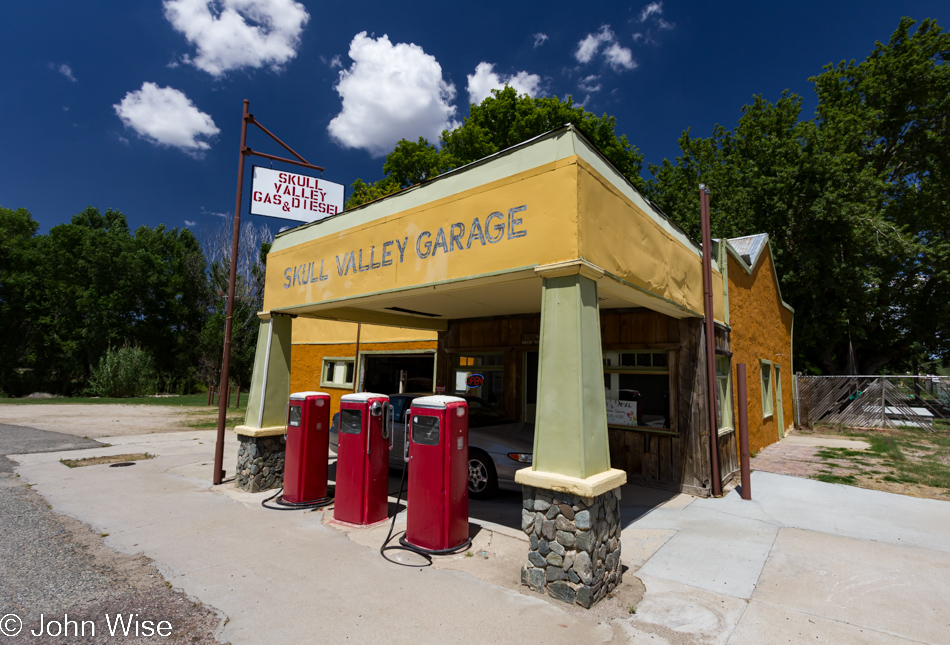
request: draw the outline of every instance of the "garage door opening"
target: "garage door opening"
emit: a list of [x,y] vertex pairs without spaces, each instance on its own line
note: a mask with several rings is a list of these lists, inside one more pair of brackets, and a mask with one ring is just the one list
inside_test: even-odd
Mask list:
[[404,392],[430,393],[434,391],[434,354],[399,354],[387,355],[371,354],[363,356],[363,391],[380,393],[386,395]]

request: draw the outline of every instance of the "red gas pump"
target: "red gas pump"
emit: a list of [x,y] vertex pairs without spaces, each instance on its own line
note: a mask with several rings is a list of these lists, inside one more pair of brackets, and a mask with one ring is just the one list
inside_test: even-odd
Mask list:
[[390,445],[389,396],[371,393],[355,393],[342,396],[341,401],[336,479],[335,520],[360,525],[368,525],[384,520],[388,517],[388,465]]
[[408,547],[415,547],[431,553],[443,553],[461,550],[470,544],[468,518],[468,407],[465,399],[448,396],[429,396],[414,399],[410,409],[409,458],[406,535],[399,541]]
[[327,477],[329,446],[329,423],[330,395],[320,392],[301,392],[291,394],[288,405],[288,420],[286,432],[285,464],[282,497],[277,501],[286,505],[307,505],[327,500]]

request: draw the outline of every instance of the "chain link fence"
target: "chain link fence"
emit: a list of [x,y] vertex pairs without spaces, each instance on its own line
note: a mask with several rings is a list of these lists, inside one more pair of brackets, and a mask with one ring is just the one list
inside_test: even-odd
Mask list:
[[896,428],[906,426],[933,429],[935,419],[950,419],[950,377],[918,376],[851,376],[797,376],[796,382],[799,405],[798,423],[802,425],[838,424],[850,427]]

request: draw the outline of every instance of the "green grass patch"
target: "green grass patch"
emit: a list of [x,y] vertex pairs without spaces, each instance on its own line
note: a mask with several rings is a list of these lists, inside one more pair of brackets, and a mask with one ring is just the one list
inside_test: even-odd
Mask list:
[[864,468],[863,474],[875,476],[877,481],[909,485],[918,485],[950,491],[950,428],[943,422],[935,424],[934,430],[913,427],[900,429],[896,431],[855,431],[847,433],[838,428],[826,428],[840,434],[847,434],[867,441],[871,447],[866,451],[857,451],[845,448],[821,448],[816,453],[829,469],[817,475],[815,479],[834,483],[855,484],[854,475],[836,475],[834,468]]
[[[0,405],[28,405],[51,404],[63,405],[86,404],[107,404],[148,405],[181,407],[205,407],[216,410],[217,406],[207,406],[207,393],[186,395],[131,397],[121,398],[99,397],[62,397],[43,399],[11,398],[5,398],[0,401]],[[235,408],[233,398],[230,410],[245,410],[247,403],[247,392],[242,391],[240,408]]]
[[[217,412],[199,420],[189,423],[187,426],[198,429],[202,429],[217,428],[218,424],[218,417]],[[232,414],[226,416],[226,427],[230,428],[236,425],[242,425],[245,420],[245,414]]]
[[836,475],[827,472],[823,472],[811,477],[814,479],[827,483],[831,483],[853,485],[857,483],[856,478],[852,475]]
[[869,458],[868,452],[864,451],[856,450],[845,448],[840,448],[826,447],[819,450],[817,455],[823,459],[837,459],[863,461]]

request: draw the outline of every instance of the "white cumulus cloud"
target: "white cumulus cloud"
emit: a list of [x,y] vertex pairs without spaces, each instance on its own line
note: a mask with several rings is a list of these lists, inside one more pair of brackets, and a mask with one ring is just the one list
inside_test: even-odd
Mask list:
[[400,139],[416,140],[421,135],[432,141],[437,140],[442,130],[455,128],[456,107],[451,104],[456,94],[456,86],[443,80],[441,65],[418,45],[402,43],[392,44],[386,35],[374,39],[362,31],[351,40],[349,55],[353,62],[349,68],[341,70],[336,89],[342,99],[342,111],[331,120],[327,130],[337,142],[346,147],[365,149],[376,157],[390,152]]
[[188,227],[193,227],[197,225],[197,221],[184,220],[185,226]]
[[542,32],[540,32],[533,35],[534,41],[534,48],[537,48],[544,44],[549,38],[548,35]]
[[575,58],[581,63],[589,63],[595,56],[602,45],[614,41],[615,37],[613,33],[608,25],[603,25],[599,32],[590,34],[580,41],[575,52]]
[[589,34],[579,42],[574,55],[577,61],[583,64],[590,63],[601,52],[607,63],[617,72],[634,69],[637,65],[630,49],[619,44],[615,35],[608,25],[603,25],[598,32]]
[[183,92],[170,87],[159,88],[155,83],[145,82],[141,89],[127,93],[120,103],[113,105],[114,110],[126,127],[131,128],[141,137],[155,144],[177,148],[196,156],[211,147],[203,138],[214,137],[220,132],[209,115],[199,110]]
[[601,90],[602,86],[598,81],[600,77],[597,75],[590,75],[578,81],[578,87],[583,91],[589,94],[597,92]]
[[468,83],[467,87],[470,103],[479,104],[490,95],[492,89],[501,89],[507,84],[516,90],[519,95],[526,94],[532,97],[537,96],[541,82],[541,77],[536,74],[531,74],[525,71],[521,71],[516,74],[508,76],[498,74],[493,71],[494,65],[486,62],[481,62],[477,66],[474,74],[467,75]]
[[196,48],[196,55],[183,57],[184,61],[214,76],[220,76],[228,71],[246,67],[257,68],[267,66],[275,71],[296,56],[302,30],[310,18],[303,4],[292,0],[165,0],[163,4],[166,19]]
[[69,64],[64,63],[57,65],[51,62],[49,65],[50,68],[55,70],[66,78],[71,82],[75,83],[77,80]]
[[644,22],[653,14],[662,15],[662,2],[651,2],[642,8],[639,16],[640,22]]
[[605,50],[603,55],[614,70],[619,72],[623,70],[628,70],[636,68],[637,64],[633,59],[632,53],[629,48],[623,47],[616,42],[612,42]]

